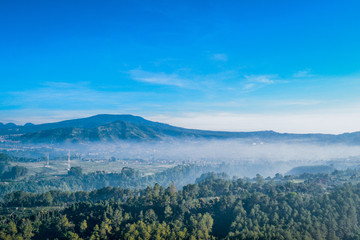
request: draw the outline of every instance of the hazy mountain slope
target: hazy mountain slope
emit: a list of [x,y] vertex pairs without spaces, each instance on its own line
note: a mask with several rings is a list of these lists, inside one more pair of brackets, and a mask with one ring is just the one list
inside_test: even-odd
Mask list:
[[122,121],[130,123],[142,124],[154,126],[160,125],[165,126],[166,124],[159,123],[148,121],[141,117],[130,115],[119,115],[103,114],[92,116],[91,117],[69,120],[62,121],[53,123],[48,123],[35,125],[33,124],[26,124],[23,126],[16,125],[12,123],[4,124],[0,125],[0,134],[24,133],[28,133],[46,130],[62,128],[82,128],[87,129],[94,128],[111,123],[118,121]]
[[185,137],[189,138],[214,137],[221,137],[221,134],[205,132],[174,127],[164,124],[151,122],[139,123],[134,123],[123,121],[117,121],[112,123],[107,124],[92,128],[84,128],[74,127],[58,128],[46,130],[43,130],[31,133],[26,133],[18,138],[23,142],[47,142],[51,143],[60,142],[70,142],[93,141],[104,141],[127,140],[159,140],[164,139]]
[[195,135],[190,133],[187,134],[180,128],[173,127],[155,123],[149,124],[134,123],[123,121],[117,121],[115,122],[92,128],[80,128],[72,127],[51,129],[49,130],[44,130],[32,133],[27,133],[20,137],[19,139],[24,142],[69,142],[92,141],[104,141],[127,140],[156,140],[174,137],[181,137],[179,136],[189,137]]
[[0,134],[9,134],[18,133],[24,134],[16,139],[25,142],[69,142],[96,141],[133,140],[152,140],[180,138],[210,138],[221,139],[238,138],[249,139],[252,141],[305,141],[320,142],[325,144],[332,143],[360,144],[360,132],[340,134],[341,135],[323,134],[299,134],[279,133],[272,131],[242,132],[230,132],[187,129],[147,120],[141,117],[129,115],[114,115],[104,114],[91,117],[37,125],[27,124],[24,126],[19,126],[12,124],[0,125]]

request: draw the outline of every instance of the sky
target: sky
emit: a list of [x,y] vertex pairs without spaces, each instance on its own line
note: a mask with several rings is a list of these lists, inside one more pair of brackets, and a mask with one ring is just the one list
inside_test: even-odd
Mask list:
[[254,0],[220,1],[139,1],[135,0],[81,1],[51,1],[1,0],[0,8],[0,123],[14,122],[18,124],[51,122],[106,113],[113,114],[132,114],[182,127],[213,130],[242,131],[274,130],[280,132],[308,133],[312,132],[337,133],[360,131],[360,24],[360,1],[260,1]]

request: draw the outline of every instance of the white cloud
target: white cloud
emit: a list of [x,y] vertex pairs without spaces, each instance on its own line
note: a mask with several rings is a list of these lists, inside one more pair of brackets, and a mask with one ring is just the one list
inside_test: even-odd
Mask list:
[[302,70],[300,71],[299,71],[293,74],[293,77],[296,78],[306,78],[312,77],[316,76],[312,74],[311,75],[310,70]]
[[248,75],[250,76],[245,76],[245,77],[248,82],[257,83],[268,85],[276,83],[274,79],[277,78],[277,75]]
[[[313,99],[288,99],[284,100],[267,100],[266,103],[272,106],[310,106],[317,105],[325,102],[322,102],[324,101]],[[329,103],[329,102],[330,101],[326,102]]]
[[[155,76],[162,76],[161,82],[168,85],[170,80],[183,87],[181,93],[166,91],[132,91],[127,92],[121,89],[104,91],[91,87],[89,83],[84,82],[76,83],[54,82],[47,82],[41,87],[29,90],[7,93],[0,103],[4,108],[0,110],[0,121],[5,122],[13,121],[18,123],[33,122],[37,123],[83,117],[100,113],[131,114],[154,117],[154,119],[185,127],[216,130],[246,131],[255,130],[274,130],[282,132],[332,132],[336,133],[359,130],[360,114],[356,114],[360,106],[355,106],[359,98],[355,95],[356,91],[346,98],[332,94],[333,98],[329,99],[325,96],[312,95],[312,99],[306,99],[307,93],[303,92],[294,96],[287,94],[280,96],[271,95],[261,96],[254,94],[243,94],[268,86],[272,86],[287,82],[275,75],[252,75],[242,76],[236,71],[221,72],[217,74],[197,75],[180,72],[176,74],[152,73],[139,70],[133,70],[133,74],[143,78],[148,77],[146,81],[154,81]],[[339,78],[325,78],[333,84],[346,83],[347,88],[354,90],[358,87],[359,79],[356,75]],[[166,117],[159,117],[154,114],[168,113]],[[184,112],[194,112],[194,114],[174,115]],[[210,113],[200,113],[203,111],[213,111]]]
[[75,117],[79,116],[78,112],[83,112],[83,115],[88,113],[90,114],[110,111],[114,111],[120,113],[129,112],[136,112],[149,106],[152,102],[166,97],[166,93],[159,93],[139,91],[135,92],[118,90],[99,90],[93,88],[87,83],[46,82],[40,87],[33,89],[7,93],[5,98],[1,102],[1,106],[7,106],[8,111],[4,109],[0,111],[0,121],[6,121],[19,118],[23,119],[29,117],[36,119],[38,118],[42,119],[42,115],[46,119],[53,118],[53,115],[60,115],[60,113],[66,113],[71,118],[71,114]]
[[359,131],[360,113],[350,111],[340,113],[335,111],[324,113],[296,113],[290,114],[282,113],[276,114],[272,113],[247,114],[223,113],[219,112],[203,113],[190,113],[172,116],[170,115],[156,115],[148,117],[153,120],[163,122],[177,126],[188,128],[199,129],[223,131],[250,131],[273,130],[278,132],[297,133],[331,133],[338,134],[346,132],[352,132]]
[[172,74],[162,73],[164,72],[159,73],[149,72],[138,69],[134,69],[129,71],[130,75],[132,79],[137,81],[155,84],[162,85],[167,85],[181,87],[187,87],[189,82],[188,80],[182,78],[176,74]]
[[228,60],[228,56],[225,54],[217,53],[219,54],[213,54],[211,57],[211,59],[217,61],[221,61],[226,62]]
[[23,107],[39,107],[37,106],[50,107],[71,108],[95,106],[106,104],[116,104],[127,98],[126,93],[120,94],[112,92],[99,91],[91,88],[88,84],[83,82],[77,83],[55,82],[47,82],[42,85],[44,86],[34,89],[15,92],[11,92],[11,105],[19,105]]
[[248,83],[244,85],[243,90],[250,90],[254,88],[255,86],[255,84],[253,83]]
[[[160,73],[145,71],[138,69],[134,69],[129,71],[131,78],[136,81],[144,82],[159,85],[166,85],[189,89],[195,89],[201,91],[215,91],[227,89],[231,90],[248,92],[257,90],[263,87],[279,83],[285,83],[286,81],[278,79],[277,75],[242,75],[235,71],[226,71],[213,74],[198,75],[189,73],[190,72],[184,73],[180,71],[177,73],[169,73],[171,74],[160,72]],[[236,83],[237,80],[240,79],[240,83]]]
[[242,90],[245,92],[248,92],[257,90],[266,86],[271,85],[278,83],[282,83],[287,82],[282,80],[277,80],[278,76],[276,75],[245,75],[244,77]]
[[122,109],[118,111],[111,111],[102,109],[82,110],[71,110],[69,109],[65,110],[61,110],[53,109],[55,110],[47,109],[17,109],[15,110],[4,110],[0,111],[0,116],[1,122],[6,123],[10,122],[22,125],[29,122],[36,124],[46,123],[72,119],[79,118],[88,117],[93,115],[102,114],[126,114],[132,112]]

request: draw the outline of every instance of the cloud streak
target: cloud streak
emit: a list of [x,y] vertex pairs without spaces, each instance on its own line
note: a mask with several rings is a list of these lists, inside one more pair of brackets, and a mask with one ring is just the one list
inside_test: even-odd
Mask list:
[[155,85],[161,85],[177,87],[177,88],[192,89],[211,92],[216,91],[230,90],[248,92],[254,91],[267,86],[287,82],[283,80],[279,80],[277,75],[242,75],[235,71],[226,71],[213,74],[199,75],[189,73],[185,74],[180,73],[168,73],[158,72],[160,73],[146,71],[139,69],[134,69],[129,71],[131,79],[139,82],[143,82]]
[[276,114],[272,113],[256,113],[252,114],[246,113],[216,112],[185,113],[178,115],[157,116],[155,115],[149,118],[153,120],[163,122],[177,126],[188,128],[222,131],[251,131],[272,130],[285,133],[329,133],[338,134],[346,132],[355,132],[360,130],[359,124],[360,118],[360,114],[353,111],[355,109],[349,110],[340,114],[335,110],[324,113],[308,113],[304,112],[300,113],[280,113]]
[[0,117],[1,121],[6,122],[15,120],[15,122],[24,122],[33,121],[38,123],[46,119],[51,120],[62,120],[66,118],[82,117],[100,113],[115,113],[119,114],[126,113],[133,113],[140,112],[144,109],[157,109],[156,102],[168,97],[166,93],[159,94],[159,93],[139,91],[108,90],[108,91],[96,89],[92,87],[86,82],[71,83],[61,82],[47,82],[37,88],[22,91],[10,92],[3,98],[0,105],[7,106],[6,110],[3,107],[0,111]]
[[212,60],[217,61],[224,62],[228,61],[228,56],[225,54],[217,53],[219,54],[213,54],[211,57]]
[[241,81],[243,85],[242,89],[244,92],[248,92],[255,91],[259,89],[267,86],[272,85],[279,83],[283,83],[286,81],[282,81],[278,80],[278,75],[245,75],[244,78],[244,80],[241,80]]
[[251,75],[249,76],[245,76],[246,80],[250,82],[263,84],[267,85],[274,84],[275,82],[274,78],[278,77],[276,76],[278,75]]
[[11,102],[14,105],[19,105],[25,107],[42,107],[65,108],[78,108],[82,109],[107,104],[115,105],[120,104],[126,100],[128,93],[118,94],[111,92],[106,92],[92,89],[87,82],[72,83],[60,82],[47,82],[38,88],[24,91],[12,92],[10,94],[13,98]]
[[189,81],[186,79],[180,77],[179,75],[175,74],[169,74],[161,72],[159,73],[150,72],[141,70],[142,69],[135,69],[129,71],[130,76],[133,80],[141,82],[149,83],[159,85],[163,85],[174,86],[183,88],[189,86]]
[[308,78],[313,77],[316,75],[309,73],[312,71],[308,70],[302,70],[300,71],[299,71],[293,74],[293,77],[296,78]]
[[[326,95],[319,96],[312,84],[319,77],[313,77],[306,81],[294,78],[285,79],[278,76],[269,74],[257,75],[243,75],[236,71],[226,71],[212,74],[202,75],[181,71],[171,74],[149,72],[137,69],[131,73],[149,84],[171,86],[171,88],[151,87],[137,89],[138,85],[132,88],[122,88],[120,83],[112,87],[106,86],[92,86],[87,82],[70,83],[64,82],[47,82],[36,88],[20,91],[5,93],[0,100],[0,121],[4,122],[13,121],[23,123],[31,121],[35,123],[87,116],[102,113],[122,114],[124,113],[151,117],[155,116],[154,120],[162,121],[185,127],[202,129],[238,131],[263,130],[274,130],[282,132],[336,132],[357,131],[360,118],[358,114],[357,97],[340,100],[333,93],[330,101]],[[330,83],[334,85],[340,82],[350,91],[354,91],[358,80],[357,75],[340,78],[328,78]],[[267,88],[280,94],[258,94],[256,90]],[[305,96],[301,91],[298,95],[297,89],[306,89]],[[308,93],[309,89],[315,93],[310,98]]]

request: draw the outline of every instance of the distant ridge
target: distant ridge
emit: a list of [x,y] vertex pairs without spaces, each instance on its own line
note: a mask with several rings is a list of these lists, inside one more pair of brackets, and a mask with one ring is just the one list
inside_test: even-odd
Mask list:
[[[12,123],[5,124],[4,126],[11,124],[11,131],[16,130],[13,133],[22,133],[53,129],[60,128],[66,128],[70,127],[81,128],[92,128],[118,121],[124,121],[132,123],[143,123],[148,121],[141,117],[130,115],[120,115],[104,114],[100,114],[94,116],[83,118],[68,120],[52,123],[47,123],[35,125],[36,124],[26,124],[23,126],[16,125]],[[12,129],[14,128],[18,130]]]
[[322,143],[326,144],[331,143],[339,143],[360,145],[360,132],[348,133],[338,135],[328,134],[301,134],[279,133],[272,131],[240,132],[210,131],[181,128],[162,123],[150,121],[138,116],[126,115],[99,114],[91,117],[61,121],[60,122],[40,124],[27,124],[20,126],[11,123],[5,124],[0,124],[0,135],[7,135],[16,134],[16,140],[33,143],[42,142],[54,143],[63,142],[95,142],[97,141],[104,142],[120,140],[158,140],[184,138],[223,139],[239,138],[248,139],[255,142],[282,141],[309,141]]

